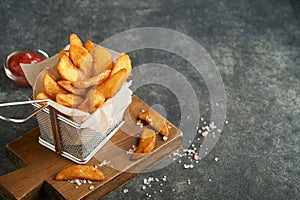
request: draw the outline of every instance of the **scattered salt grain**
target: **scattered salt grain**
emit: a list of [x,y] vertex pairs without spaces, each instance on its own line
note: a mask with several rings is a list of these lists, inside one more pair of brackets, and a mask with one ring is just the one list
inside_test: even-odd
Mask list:
[[89,187],[90,190],[93,190],[94,188],[93,184],[92,186],[91,184]]
[[188,185],[192,184],[191,183],[190,179],[187,180]]
[[141,189],[143,190],[146,190],[146,186],[144,185],[143,184]]
[[215,157],[215,158],[216,163],[219,159],[218,157]]
[[167,136],[163,136],[163,140],[165,141],[169,138]]
[[129,192],[129,190],[128,189],[124,189],[123,192],[124,194]]

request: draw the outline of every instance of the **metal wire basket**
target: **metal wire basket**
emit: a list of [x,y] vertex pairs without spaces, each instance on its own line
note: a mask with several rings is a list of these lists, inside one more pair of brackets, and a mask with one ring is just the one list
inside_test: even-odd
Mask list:
[[0,104],[0,107],[20,105],[28,104],[32,104],[35,108],[34,112],[30,114],[23,119],[15,119],[4,117],[0,115],[0,119],[16,123],[21,123],[26,121],[32,117],[32,116],[36,115],[40,130],[39,143],[44,146],[73,161],[79,164],[83,164],[87,163],[104,144],[114,135],[123,124],[124,120],[119,121],[103,133],[93,130],[89,128],[81,128],[79,124],[58,113],[52,106],[48,105],[47,100],[28,100],[30,101],[18,102],[6,103]]

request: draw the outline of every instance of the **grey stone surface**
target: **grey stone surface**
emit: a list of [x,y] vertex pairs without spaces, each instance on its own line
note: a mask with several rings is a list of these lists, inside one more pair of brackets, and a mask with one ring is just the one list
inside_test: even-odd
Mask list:
[[[63,48],[68,41],[69,34],[75,32],[83,39],[89,39],[99,43],[110,36],[129,29],[141,27],[162,27],[172,29],[186,34],[202,45],[213,58],[222,77],[226,91],[227,103],[227,120],[218,143],[208,155],[191,169],[184,169],[183,164],[189,162],[187,158],[183,158],[166,168],[143,174],[106,197],[105,199],[147,199],[146,193],[151,194],[151,198],[160,199],[300,199],[300,151],[299,147],[300,117],[300,1],[292,0],[277,1],[273,0],[249,1],[245,0],[219,1],[215,0],[185,1],[158,0],[148,1],[83,0],[79,1],[30,1],[2,0],[0,4],[0,60],[4,60],[5,56],[15,49],[26,47],[44,48],[51,56]],[[204,80],[196,74],[186,61],[173,54],[157,50],[145,49],[129,53],[135,65],[152,62],[161,63],[171,66],[185,76],[196,91],[201,112],[209,117],[210,107],[210,99]],[[164,104],[169,120],[178,125],[180,121],[179,104],[168,89],[149,85],[135,91],[139,96],[151,105],[156,104]],[[38,125],[36,120],[32,119],[24,124],[13,124],[0,121],[0,176],[15,170],[6,158],[5,145]],[[0,75],[0,102],[24,100],[31,94],[31,90],[16,85],[8,80],[3,71]],[[144,178],[153,177],[161,178],[167,175],[167,181],[161,186],[155,182],[146,190],[141,190]],[[8,113],[14,116],[20,116],[30,111],[30,106],[21,108],[12,108],[11,112],[0,110],[1,114]],[[123,193],[124,189],[129,189],[129,193]]]

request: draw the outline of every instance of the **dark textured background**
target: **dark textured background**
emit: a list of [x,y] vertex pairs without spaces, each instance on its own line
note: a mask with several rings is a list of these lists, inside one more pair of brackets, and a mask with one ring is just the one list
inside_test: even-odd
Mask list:
[[[227,99],[227,119],[229,123],[225,126],[218,142],[210,154],[191,169],[183,169],[183,163],[174,163],[167,168],[142,175],[127,184],[105,199],[146,199],[146,193],[152,194],[152,198],[161,199],[300,199],[300,151],[299,146],[300,118],[300,3],[295,0],[288,1],[262,0],[258,1],[246,0],[223,0],[173,1],[167,0],[137,1],[93,0],[69,1],[55,0],[33,1],[1,0],[0,5],[0,60],[4,60],[5,56],[13,50],[23,47],[34,47],[44,49],[51,55],[59,51],[68,41],[69,34],[74,31],[83,39],[89,39],[99,43],[110,36],[129,29],[148,26],[169,28],[186,34],[201,44],[213,58],[224,81]],[[5,145],[38,125],[34,118],[27,123],[16,125],[0,121],[0,176],[15,170],[6,158]],[[131,53],[134,65],[151,62],[163,63],[182,69],[187,63],[174,55],[158,51],[143,50]],[[0,102],[25,100],[30,94],[30,89],[20,87],[10,82],[2,70],[0,74]],[[181,71],[197,89],[200,102],[200,108],[206,111],[210,106],[207,90],[201,77],[195,77],[192,73]],[[151,105],[156,103],[150,95],[158,96],[164,101],[165,88],[148,86],[135,92]],[[163,187],[153,183],[153,187],[145,191],[140,189],[144,179],[150,176],[162,178],[165,174],[168,178]],[[10,113],[14,116],[19,116],[30,111],[32,107],[24,107],[20,109],[13,109]],[[178,120],[178,107],[174,106],[169,119],[176,124]],[[176,101],[169,97],[168,102],[171,106]],[[130,189],[125,195],[123,189]],[[189,178],[192,185],[186,184]],[[215,157],[220,158],[216,163]],[[8,112],[0,110],[2,114]],[[162,188],[162,193],[158,192]]]

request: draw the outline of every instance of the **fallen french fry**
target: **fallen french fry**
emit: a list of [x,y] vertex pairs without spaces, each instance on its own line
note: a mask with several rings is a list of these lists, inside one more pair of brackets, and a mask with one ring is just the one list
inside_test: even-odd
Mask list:
[[61,170],[55,177],[55,180],[59,181],[63,181],[75,179],[81,179],[93,181],[101,181],[105,179],[105,177],[104,175],[99,169],[92,166],[82,165],[73,165],[71,166]]
[[55,99],[57,94],[60,93],[66,94],[67,92],[67,91],[60,87],[57,83],[52,77],[52,76],[47,73],[49,72],[45,72],[43,79],[44,87],[46,93],[50,98]]
[[137,148],[134,152],[131,157],[132,160],[136,160],[141,158],[145,156],[148,153],[152,152],[155,146],[156,136],[155,131],[151,130],[152,129],[145,128],[141,134]]
[[169,134],[169,130],[166,121],[161,115],[154,111],[155,110],[150,109],[150,110],[144,112],[139,115],[139,118],[147,122],[148,123],[155,129],[160,133],[165,136],[168,136]]
[[125,82],[127,78],[126,73],[127,75],[127,70],[123,68],[116,73],[109,77],[109,79],[102,84],[98,85],[96,89],[105,96],[106,99],[113,97],[121,88]]

